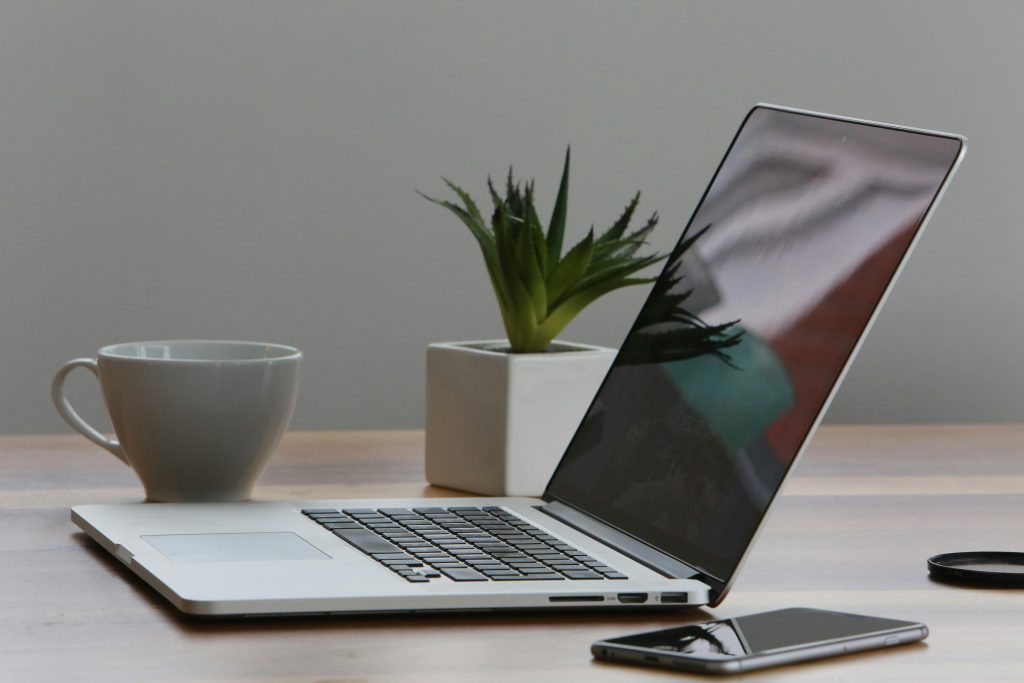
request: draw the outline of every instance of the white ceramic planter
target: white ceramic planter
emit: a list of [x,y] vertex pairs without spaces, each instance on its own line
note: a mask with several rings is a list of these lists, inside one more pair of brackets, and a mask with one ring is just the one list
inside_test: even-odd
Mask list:
[[430,344],[427,355],[426,478],[433,484],[486,495],[534,496],[542,493],[614,359],[616,350],[603,347],[555,342],[552,346],[574,350],[531,354],[513,354],[488,349],[508,346],[505,340]]

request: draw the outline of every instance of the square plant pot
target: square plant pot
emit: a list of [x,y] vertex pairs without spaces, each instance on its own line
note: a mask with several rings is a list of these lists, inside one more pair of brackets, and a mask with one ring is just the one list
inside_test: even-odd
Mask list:
[[549,352],[530,354],[506,353],[507,340],[430,344],[427,354],[426,475],[431,484],[487,495],[536,496],[543,491],[616,356],[616,349],[554,341]]

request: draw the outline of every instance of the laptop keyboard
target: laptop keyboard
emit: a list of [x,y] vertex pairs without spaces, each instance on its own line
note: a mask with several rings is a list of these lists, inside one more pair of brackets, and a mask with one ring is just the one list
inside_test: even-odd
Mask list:
[[303,509],[302,513],[386,567],[413,583],[425,583],[443,576],[454,581],[620,580],[628,577],[500,507],[460,507],[436,507],[359,509]]

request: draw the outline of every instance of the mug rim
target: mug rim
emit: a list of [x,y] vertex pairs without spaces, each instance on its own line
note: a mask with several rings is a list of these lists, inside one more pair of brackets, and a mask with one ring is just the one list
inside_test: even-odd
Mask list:
[[[273,343],[237,340],[201,339],[172,339],[168,340],[154,340],[127,342],[120,342],[103,346],[96,352],[99,358],[123,362],[174,364],[229,364],[233,365],[250,364],[264,364],[273,362],[292,361],[299,361],[304,356],[300,350],[291,346]],[[272,357],[225,359],[203,358],[162,358],[125,355],[121,349],[133,347],[137,348],[149,344],[155,345],[190,344],[214,344],[239,347],[256,347],[273,350],[280,353]]]

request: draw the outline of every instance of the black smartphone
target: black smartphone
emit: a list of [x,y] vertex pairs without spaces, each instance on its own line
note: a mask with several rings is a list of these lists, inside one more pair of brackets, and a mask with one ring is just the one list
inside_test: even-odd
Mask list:
[[925,624],[848,613],[806,608],[790,608],[780,610],[597,641],[590,648],[595,658],[616,662],[640,664],[710,674],[729,674],[919,641],[929,635]]

